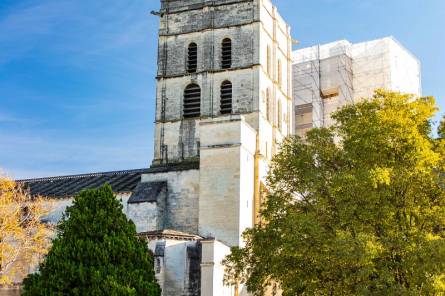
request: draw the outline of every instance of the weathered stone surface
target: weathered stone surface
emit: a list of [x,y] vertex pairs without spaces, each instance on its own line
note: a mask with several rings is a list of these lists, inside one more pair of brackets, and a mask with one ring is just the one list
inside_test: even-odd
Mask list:
[[[147,174],[142,176],[141,182],[167,182],[167,193],[165,201],[164,217],[163,218],[164,229],[172,229],[189,233],[198,234],[198,212],[199,190],[199,170],[189,170],[187,171],[174,171],[165,173],[151,174]],[[155,228],[146,230],[146,231],[159,230]]]
[[167,235],[165,236],[147,237],[149,248],[155,253],[155,266],[156,276],[161,287],[164,296],[176,295],[187,296],[197,296],[201,295],[200,291],[201,283],[200,273],[201,251],[201,247],[199,239],[183,239],[179,238],[173,239]]
[[231,26],[239,26],[248,24],[259,19],[257,0],[230,0],[208,1],[164,1],[161,6],[161,14],[160,35],[188,34],[186,33],[206,31],[204,30],[225,28]]
[[202,236],[215,238],[230,246],[238,246],[242,244],[241,234],[248,227],[252,227],[254,174],[254,158],[256,142],[256,132],[240,116],[236,118],[219,119],[219,121],[209,120],[201,123],[200,127],[203,140],[201,150],[200,185],[199,208],[199,232]]
[[[278,143],[291,132],[292,121],[291,80],[291,41],[289,27],[282,19],[270,0],[161,0],[157,86],[154,160],[151,168],[144,173],[132,197],[128,194],[123,197],[124,212],[135,222],[139,234],[147,238],[150,248],[155,253],[155,270],[164,295],[209,296],[233,295],[234,287],[224,287],[222,280],[223,272],[221,260],[229,252],[231,246],[243,246],[241,235],[245,229],[253,225],[255,214],[261,202],[260,189],[267,173],[269,161],[277,151]],[[199,106],[199,117],[185,119],[183,115],[184,99],[184,90],[191,83],[199,85],[200,102],[193,95],[187,97],[188,108]],[[227,81],[232,85],[232,114],[221,114],[221,85]],[[222,40],[231,38],[232,61],[230,69],[222,69]],[[188,48],[192,42],[197,44],[197,68],[195,73],[187,73]],[[50,220],[60,219],[60,213],[72,200],[62,200],[58,210]],[[201,242],[204,237],[203,245],[210,240],[205,252],[206,259],[202,261]],[[240,295],[247,295],[241,286]],[[194,94],[199,93],[194,86]]]
[[[261,138],[261,147],[271,146],[269,153],[261,152],[271,158],[277,141],[292,131],[291,70],[291,41],[289,28],[269,1],[250,0],[224,1],[190,1],[162,1],[158,62],[158,74],[155,152],[154,163],[178,162],[199,157],[200,136],[197,126],[201,120],[220,116],[220,94],[221,83],[227,80],[231,82],[233,87],[233,114],[245,114],[249,123],[256,129],[265,125],[260,123],[261,117],[266,117],[271,126],[265,128],[275,130]],[[191,83],[198,84],[201,89],[201,117],[184,120],[182,113],[184,88]],[[232,66],[229,70],[221,68],[221,41],[226,38],[230,38],[232,42]],[[198,65],[196,73],[186,73],[188,45],[193,42],[198,46]],[[262,138],[273,137],[266,144]]]

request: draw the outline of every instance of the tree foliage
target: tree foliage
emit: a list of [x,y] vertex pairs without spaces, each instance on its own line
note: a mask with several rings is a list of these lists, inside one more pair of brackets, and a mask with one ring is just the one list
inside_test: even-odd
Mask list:
[[24,295],[148,295],[152,296],[160,295],[160,288],[156,281],[154,271],[153,258],[145,241],[137,237],[135,226],[123,213],[121,204],[115,197],[110,186],[106,185],[98,189],[82,191],[74,200],[73,205],[67,208],[66,212],[59,226],[60,231],[38,273],[29,276],[24,282]]
[[330,128],[318,128],[309,132],[304,140],[297,137],[287,139],[272,163],[268,179],[269,193],[262,212],[264,222],[244,234],[246,244],[244,248],[235,248],[225,263],[227,267],[226,283],[245,282],[249,290],[261,296],[265,287],[276,284],[283,290],[283,295],[444,295],[445,288],[445,140],[433,138],[430,123],[436,110],[434,98],[416,98],[398,93],[379,90],[372,99],[342,108],[332,116],[338,124]]
[[49,212],[49,204],[45,199],[38,197],[32,198],[26,190],[20,185],[5,176],[0,174],[0,285],[9,285],[15,283],[20,282],[27,273],[38,265],[40,257],[46,253],[50,243],[51,227],[41,223],[41,218]]
[[440,138],[444,139],[445,137],[445,115],[444,117],[441,121],[438,128],[438,134]]

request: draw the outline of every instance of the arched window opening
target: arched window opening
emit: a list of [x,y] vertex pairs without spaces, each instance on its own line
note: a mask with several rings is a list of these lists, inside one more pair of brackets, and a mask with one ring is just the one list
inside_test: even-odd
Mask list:
[[196,43],[190,43],[188,47],[188,52],[187,69],[189,73],[195,73],[197,70],[197,62],[198,48]]
[[222,69],[227,69],[231,68],[232,64],[232,43],[231,39],[227,38],[226,38],[222,41],[221,54],[222,54],[221,59],[221,65]]
[[231,114],[232,112],[232,83],[229,81],[224,81],[221,85],[220,107],[220,113],[223,114]]
[[183,113],[183,117],[186,118],[191,118],[198,117],[200,116],[201,94],[201,90],[198,84],[190,84],[185,88],[184,93]]

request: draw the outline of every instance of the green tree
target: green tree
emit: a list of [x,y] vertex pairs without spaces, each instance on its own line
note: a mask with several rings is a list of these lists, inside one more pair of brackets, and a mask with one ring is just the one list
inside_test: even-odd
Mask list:
[[445,115],[444,117],[440,123],[438,129],[438,134],[440,138],[445,138]]
[[373,99],[342,108],[333,115],[337,124],[330,128],[321,128],[310,131],[304,140],[297,137],[288,139],[284,142],[278,155],[273,159],[268,179],[269,192],[262,212],[263,222],[244,233],[246,244],[244,248],[235,248],[225,262],[228,269],[225,280],[230,284],[245,283],[250,291],[263,296],[263,290],[269,286],[277,285],[287,295],[445,295],[445,195],[444,180],[445,158],[444,139],[433,139],[430,122],[436,110],[434,98],[416,98],[398,93],[378,90]]
[[65,215],[59,227],[59,232],[50,251],[41,266],[39,272],[31,275],[24,282],[24,295],[151,295],[160,295],[160,289],[155,278],[153,262],[153,257],[144,241],[136,236],[136,230],[134,224],[128,220],[122,210],[122,205],[115,197],[109,184],[98,189],[82,191],[74,200],[73,205],[67,208]]

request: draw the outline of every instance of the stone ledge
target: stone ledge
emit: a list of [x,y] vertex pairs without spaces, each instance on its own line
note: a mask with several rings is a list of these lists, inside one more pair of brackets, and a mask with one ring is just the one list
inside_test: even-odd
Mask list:
[[200,240],[203,238],[199,236],[194,234],[193,234],[172,230],[166,229],[164,230],[160,230],[147,232],[139,233],[138,236],[142,238],[146,238],[148,240],[171,239],[176,240],[182,240],[193,241]]

